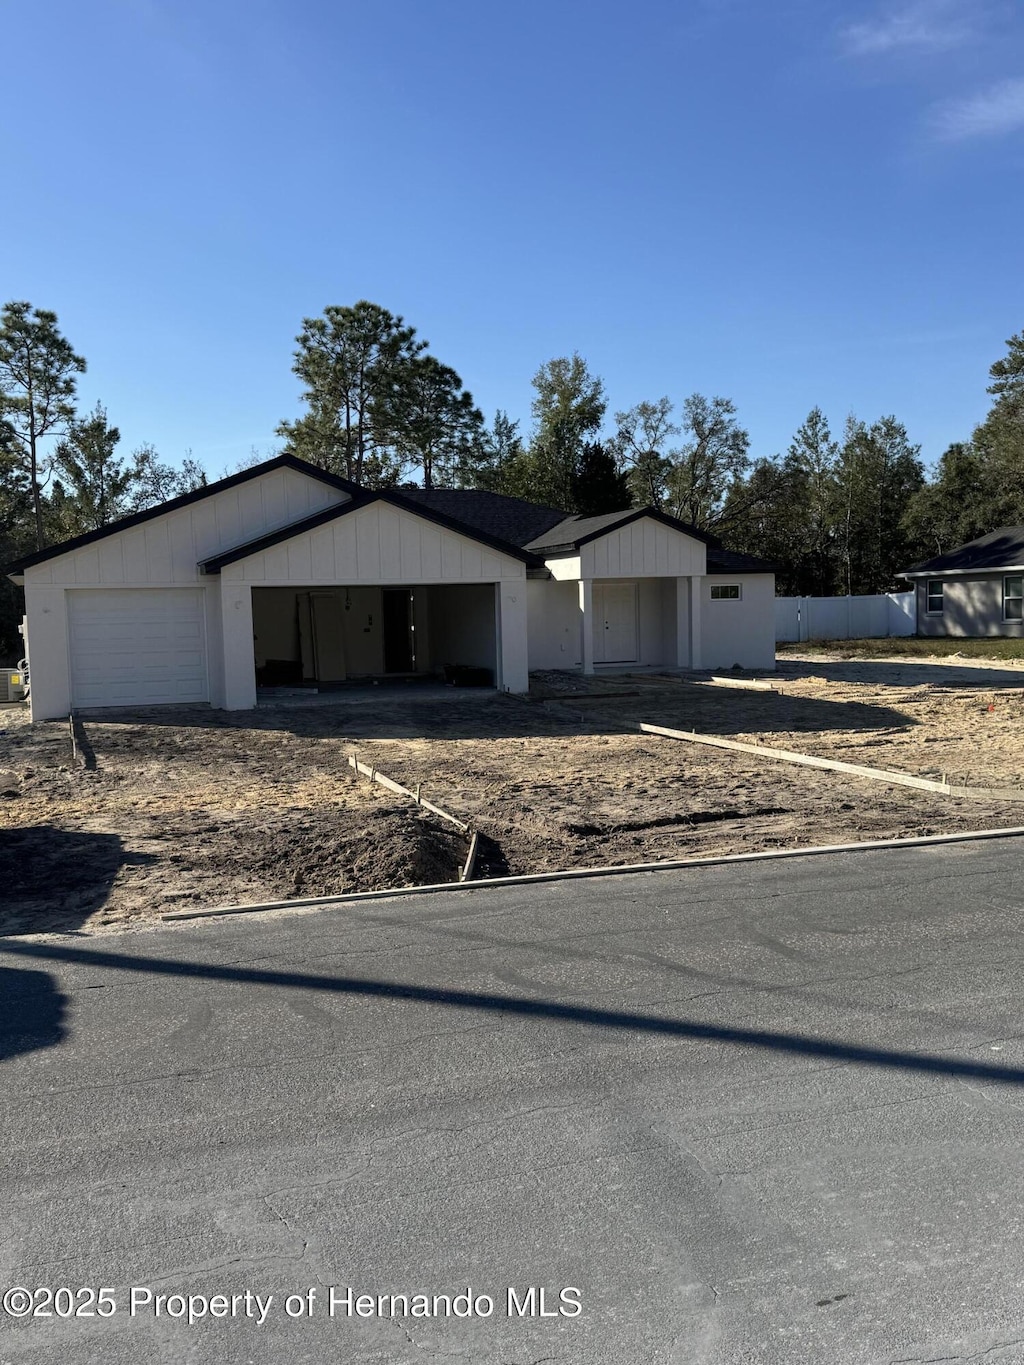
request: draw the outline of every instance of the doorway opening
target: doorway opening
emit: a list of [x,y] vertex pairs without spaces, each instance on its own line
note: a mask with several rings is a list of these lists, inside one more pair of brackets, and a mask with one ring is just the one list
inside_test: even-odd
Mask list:
[[382,591],[382,613],[383,659],[385,674],[412,673],[416,671],[416,665],[414,593],[411,589],[388,589]]

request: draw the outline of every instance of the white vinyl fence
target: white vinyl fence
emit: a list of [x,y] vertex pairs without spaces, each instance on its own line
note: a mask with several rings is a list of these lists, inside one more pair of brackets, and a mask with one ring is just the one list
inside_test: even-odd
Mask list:
[[878,638],[915,635],[916,631],[916,594],[912,591],[879,595],[837,597],[775,597],[776,639],[780,642],[799,642],[811,640]]

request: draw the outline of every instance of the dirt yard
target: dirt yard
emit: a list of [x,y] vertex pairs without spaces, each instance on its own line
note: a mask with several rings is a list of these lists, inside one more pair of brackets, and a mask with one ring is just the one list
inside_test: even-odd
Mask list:
[[530,872],[1024,824],[1024,807],[996,800],[963,800],[623,731],[638,720],[760,743],[974,785],[1024,788],[1024,668],[802,659],[789,654],[766,692],[647,676],[590,682],[557,674],[539,677],[532,700],[457,692],[438,700],[411,700],[385,688],[370,703],[319,698],[316,706],[285,700],[252,713],[217,713],[201,707],[87,714],[79,724],[79,760],[73,761],[67,721],[30,726],[21,706],[0,708],[0,933],[117,929],[176,909],[454,880],[467,844],[458,831],[351,772],[351,752],[480,829],[479,875]]

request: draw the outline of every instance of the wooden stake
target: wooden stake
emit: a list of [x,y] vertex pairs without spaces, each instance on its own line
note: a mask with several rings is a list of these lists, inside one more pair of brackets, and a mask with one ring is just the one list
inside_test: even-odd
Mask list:
[[461,871],[459,880],[462,882],[471,881],[475,870],[475,863],[477,855],[479,835],[477,831],[473,831],[471,838],[467,859]]

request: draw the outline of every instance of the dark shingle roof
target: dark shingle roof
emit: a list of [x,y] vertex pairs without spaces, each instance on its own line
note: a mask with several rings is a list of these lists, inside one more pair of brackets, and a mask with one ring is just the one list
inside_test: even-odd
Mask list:
[[731,551],[719,545],[708,545],[706,558],[708,574],[733,573],[775,573],[777,568],[774,564],[743,552]]
[[396,490],[404,499],[447,516],[479,531],[522,548],[566,517],[566,512],[516,498],[481,490],[431,489],[409,487]]
[[649,518],[707,544],[717,543],[712,536],[651,507],[631,509],[584,518],[577,516],[567,517],[538,538],[528,543],[527,548],[538,554],[549,554],[573,550],[617,527],[624,526],[642,518]]
[[583,518],[578,515],[566,516],[557,524],[530,542],[530,547],[537,551],[576,548],[585,539],[594,535],[599,535],[633,518],[636,513],[633,509]]
[[906,576],[913,576],[954,571],[1018,568],[1024,565],[1024,526],[1019,525],[1000,528],[936,557],[913,565],[902,573]]

